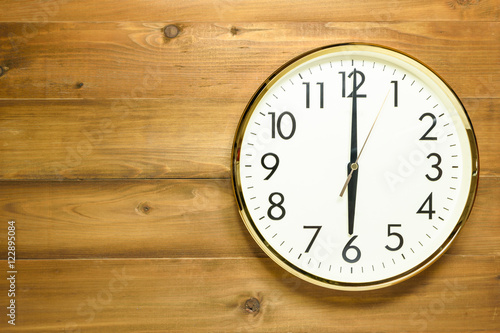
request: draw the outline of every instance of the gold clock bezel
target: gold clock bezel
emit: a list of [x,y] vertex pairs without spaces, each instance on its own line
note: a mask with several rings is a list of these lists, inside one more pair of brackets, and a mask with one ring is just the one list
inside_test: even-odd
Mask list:
[[[378,289],[396,284],[416,275],[430,266],[445,253],[461,230],[471,212],[476,193],[479,174],[479,161],[477,145],[472,125],[465,109],[458,97],[449,85],[434,71],[418,60],[400,51],[380,45],[363,43],[347,43],[330,45],[308,51],[296,57],[284,64],[265,80],[250,100],[244,111],[237,128],[233,143],[231,162],[231,179],[235,196],[237,201],[240,215],[246,227],[261,249],[275,262],[290,273],[310,283],[332,289],[353,291]],[[405,272],[386,279],[361,283],[351,283],[335,281],[322,278],[305,271],[291,263],[280,255],[266,240],[258,230],[249,212],[243,196],[239,168],[239,154],[244,134],[250,118],[259,102],[270,88],[279,80],[288,73],[304,63],[313,59],[327,54],[351,51],[368,51],[383,54],[405,62],[428,77],[442,90],[457,112],[466,131],[471,155],[471,179],[468,196],[462,213],[453,230],[448,237],[436,251],[424,261]]]

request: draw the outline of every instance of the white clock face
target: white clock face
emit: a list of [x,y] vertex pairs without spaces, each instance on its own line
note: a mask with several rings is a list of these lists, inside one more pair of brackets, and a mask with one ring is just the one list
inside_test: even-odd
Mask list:
[[477,149],[471,126],[460,102],[445,84],[423,65],[397,52],[369,45],[343,45],[325,48],[308,54],[288,64],[266,82],[248,105],[237,132],[233,154],[233,179],[242,217],[252,235],[269,256],[290,272],[313,283],[337,289],[371,289],[393,284],[419,272],[439,257],[450,244],[470,212],[477,182]]

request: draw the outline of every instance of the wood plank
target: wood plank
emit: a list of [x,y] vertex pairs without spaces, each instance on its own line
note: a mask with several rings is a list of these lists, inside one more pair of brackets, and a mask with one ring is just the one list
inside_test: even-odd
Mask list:
[[248,98],[267,77],[284,63],[310,49],[331,44],[356,41],[380,44],[395,48],[412,55],[429,65],[448,81],[461,98],[482,98],[499,97],[500,69],[498,39],[500,25],[496,22],[409,22],[378,23],[374,22],[324,23],[236,23],[232,24],[178,23],[182,30],[178,37],[169,40],[163,34],[164,23],[48,23],[40,27],[27,27],[25,23],[0,23],[0,65],[8,69],[0,79],[0,98],[159,98],[179,96],[194,98],[213,98],[221,100]]
[[[114,100],[0,100],[0,172],[0,179],[64,179],[115,178],[230,178],[230,157],[233,137],[240,117],[250,95],[237,101],[213,99],[192,99],[188,97],[164,99]],[[500,99],[466,99],[464,102],[476,131],[481,161],[481,175],[500,175],[497,153],[500,149],[500,143],[497,139],[500,135],[500,113],[496,112],[500,107]]]
[[477,193],[472,212],[467,222],[454,243],[447,253],[451,254],[462,255],[475,254],[477,244],[479,239],[484,242],[481,247],[480,253],[500,255],[500,209],[491,203],[500,202],[500,178],[485,177],[480,179]]
[[3,144],[0,148],[0,174],[3,179],[124,178],[194,178],[217,178],[229,176],[230,157],[234,133],[245,104],[228,102],[222,104],[216,100],[190,100],[186,98],[166,100],[76,100],[0,101],[0,140]]
[[[497,168],[489,168],[493,165],[499,165],[499,155],[500,149],[496,146],[496,142],[499,142],[500,134],[500,112],[496,111],[500,109],[500,99],[492,100],[464,100],[463,102],[465,107],[469,114],[475,133],[479,151],[480,169],[480,175],[487,176],[499,175],[499,170],[494,170]],[[483,110],[484,112],[478,111]]]
[[[498,157],[500,130],[499,0],[360,0],[356,1],[290,0],[194,0],[172,1],[146,0],[4,0],[0,17],[0,151],[0,221],[17,220],[16,300],[17,324],[14,328],[4,320],[0,321],[0,332],[430,332],[500,332],[500,166]],[[239,216],[229,180],[230,151],[235,127],[248,100],[264,79],[286,61],[314,47],[350,41],[374,42],[396,48],[422,60],[443,76],[463,100],[476,130],[481,162],[479,190],[471,217],[450,250],[424,273],[389,289],[358,293],[339,292],[316,287],[289,275],[263,253],[250,236]],[[0,230],[0,267],[7,271],[6,228]],[[182,29],[179,36],[170,40],[162,34],[166,24],[176,24]],[[244,306],[250,296],[260,300],[260,312],[251,314]],[[0,304],[7,304],[8,280],[0,279]]]
[[[238,216],[237,207],[229,180],[143,180],[131,182],[125,181],[47,182],[10,182],[1,184],[1,220],[6,221],[13,218],[16,222],[20,258],[69,258],[114,257],[118,258],[205,257],[232,257],[260,255],[260,250],[252,240]],[[5,239],[1,238],[0,253],[7,255]]]
[[[372,332],[374,327],[377,331],[404,332],[493,332],[499,330],[498,308],[500,304],[500,260],[494,256],[445,256],[438,263],[414,278],[386,289],[357,293],[329,290],[306,283],[288,274],[269,259],[201,259],[77,260],[22,260],[17,263],[16,296],[16,327],[10,327],[4,319],[0,324],[3,332],[27,331],[32,332],[62,331],[71,332],[151,332],[155,331],[194,332]],[[246,301],[253,296],[260,301],[259,313],[249,313],[245,308]],[[7,279],[0,279],[0,290],[8,290]],[[7,294],[2,293],[1,300],[4,305]]]
[[[4,0],[3,5],[10,10],[3,12],[1,22],[32,21],[38,22],[56,21],[173,21],[205,22],[208,20],[220,22],[249,21],[272,22],[292,21],[296,22],[327,21],[343,22],[370,21],[497,21],[499,14],[498,3],[493,0],[471,1],[456,0],[452,1],[436,1],[428,0],[422,1],[400,0],[385,1],[377,0],[345,1],[311,1],[301,0],[287,1],[279,0],[275,1],[253,0],[246,1],[224,0],[185,0],[181,2],[171,1],[121,0],[119,10],[113,0],[89,1],[54,0],[41,2],[37,0],[25,0],[21,2],[13,0]],[[283,15],[283,8],[286,8],[286,15]]]
[[[265,255],[251,238],[238,214],[236,202],[232,190],[230,180],[148,180],[116,181],[55,182],[2,182],[0,189],[0,221],[16,220],[19,258],[23,259],[76,258],[187,258],[264,257]],[[485,177],[480,180],[479,190],[471,217],[448,253],[456,255],[500,255],[500,209],[492,207],[492,202],[500,202],[500,178]],[[7,257],[7,237],[0,237],[0,253],[2,258]]]

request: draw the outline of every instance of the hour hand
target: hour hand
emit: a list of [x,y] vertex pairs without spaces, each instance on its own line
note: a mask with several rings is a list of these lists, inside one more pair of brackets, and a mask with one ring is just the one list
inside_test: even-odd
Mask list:
[[350,175],[350,179],[347,190],[348,192],[348,231],[349,235],[352,235],[354,231],[355,208],[356,202],[357,185],[358,175],[358,164],[355,162],[348,164],[348,175]]

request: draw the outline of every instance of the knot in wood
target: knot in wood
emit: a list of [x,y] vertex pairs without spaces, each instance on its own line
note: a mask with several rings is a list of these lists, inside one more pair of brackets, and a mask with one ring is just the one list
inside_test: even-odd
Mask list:
[[461,6],[467,7],[469,6],[476,5],[478,4],[480,0],[456,0],[457,4]]
[[179,27],[175,25],[167,25],[164,29],[164,35],[168,38],[173,38],[177,37],[180,31]]
[[259,312],[260,308],[260,303],[257,299],[252,297],[245,302],[245,310],[249,313],[255,314]]
[[238,34],[239,30],[240,31],[237,27],[233,26],[232,26],[230,30],[230,31],[233,36]]
[[152,210],[152,208],[147,202],[143,202],[138,205],[136,209],[137,212],[143,215],[148,215]]

